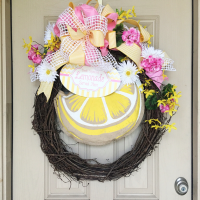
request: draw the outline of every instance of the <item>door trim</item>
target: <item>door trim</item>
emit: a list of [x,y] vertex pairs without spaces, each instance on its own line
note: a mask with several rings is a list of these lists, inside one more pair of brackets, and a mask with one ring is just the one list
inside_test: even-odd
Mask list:
[[11,182],[12,172],[11,168],[12,164],[12,124],[12,84],[11,51],[11,18],[10,14],[11,8],[11,2],[8,0],[0,0],[0,30],[1,28],[0,35],[0,42],[1,46],[0,61],[1,61],[0,66],[0,156],[0,195],[0,199],[7,200],[11,200],[12,180]]
[[193,84],[192,82],[193,88],[192,87],[193,99],[193,112],[192,116],[193,120],[193,125],[192,129],[193,135],[193,139],[192,143],[193,147],[192,152],[193,150],[193,157],[192,161],[193,165],[192,177],[193,183],[193,199],[196,200],[200,199],[200,139],[198,135],[200,131],[200,112],[198,112],[200,108],[200,101],[199,103],[200,98],[200,94],[199,90],[200,86],[200,78],[199,80],[200,74],[200,70],[197,69],[200,67],[200,49],[199,51],[200,45],[200,30],[199,32],[200,26],[200,13],[197,11],[200,11],[200,0],[193,0],[193,50],[192,54],[193,58],[193,65],[192,69],[193,71],[192,76]]

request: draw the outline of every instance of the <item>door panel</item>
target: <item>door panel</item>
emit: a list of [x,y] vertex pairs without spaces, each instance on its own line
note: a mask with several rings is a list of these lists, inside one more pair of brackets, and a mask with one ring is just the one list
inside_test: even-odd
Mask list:
[[[177,131],[173,131],[165,134],[158,149],[142,163],[141,168],[138,172],[134,172],[130,177],[113,182],[100,183],[96,181],[90,182],[85,181],[79,184],[74,182],[70,185],[67,178],[61,177],[66,183],[58,179],[48,161],[45,157],[40,148],[39,136],[31,130],[31,118],[33,111],[34,95],[39,85],[39,82],[31,83],[28,74],[28,64],[30,64],[25,54],[25,50],[22,47],[22,37],[27,41],[30,34],[36,42],[37,41],[43,44],[43,35],[46,25],[50,22],[55,22],[58,16],[68,5],[69,1],[63,0],[12,0],[13,16],[13,85],[14,91],[13,96],[14,102],[14,142],[13,146],[14,150],[13,161],[14,165],[13,170],[13,190],[14,200],[36,200],[50,199],[55,200],[59,199],[110,200],[115,199],[126,200],[124,199],[136,200],[161,199],[159,200],[180,199],[187,200],[191,199],[191,187],[185,196],[181,197],[176,194],[174,188],[175,179],[181,176],[185,177],[191,186],[191,18],[192,14],[191,7],[191,1],[185,0],[168,1],[160,0],[146,0],[136,1],[124,0],[123,2],[118,0],[102,0],[105,6],[108,2],[112,8],[122,8],[126,11],[134,5],[136,10],[137,18],[143,26],[147,26],[148,31],[154,36],[152,39],[152,45],[166,51],[171,58],[174,59],[177,72],[167,72],[170,83],[178,85],[178,90],[182,91],[182,97],[179,103],[181,106],[177,114],[173,117],[172,121],[176,123]],[[99,162],[105,163],[112,162],[131,149],[138,136],[140,130],[140,126],[134,133],[118,141],[105,146],[99,147],[78,144],[66,135],[62,134],[63,139],[74,152],[79,153],[82,158],[97,158]],[[81,0],[72,1],[77,5]]]

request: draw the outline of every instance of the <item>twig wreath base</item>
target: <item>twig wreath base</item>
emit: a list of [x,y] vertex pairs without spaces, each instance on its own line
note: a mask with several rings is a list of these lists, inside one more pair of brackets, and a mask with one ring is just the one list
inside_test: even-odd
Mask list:
[[[71,182],[73,180],[77,181],[90,180],[97,180],[101,182],[108,180],[117,180],[122,177],[126,177],[130,176],[133,172],[138,170],[141,164],[147,157],[151,155],[156,148],[166,130],[165,128],[161,129],[155,129],[150,127],[152,126],[148,123],[145,123],[145,120],[157,119],[163,124],[167,124],[171,121],[171,117],[167,118],[167,115],[162,113],[158,107],[156,110],[145,110],[144,118],[145,118],[144,122],[141,125],[141,131],[134,146],[131,151],[126,153],[113,163],[101,164],[95,159],[83,159],[77,154],[73,152],[68,150],[68,146],[60,137],[61,131],[57,122],[56,117],[57,119],[56,112],[54,106],[54,99],[62,86],[60,79],[57,79],[54,84],[51,96],[48,102],[46,102],[46,98],[44,94],[36,95],[35,100],[34,108],[35,108],[33,124],[33,128],[38,134],[40,138],[41,142],[41,148],[44,153],[47,157],[53,168],[58,177],[62,179],[61,177],[64,176]],[[141,73],[140,78],[141,82],[144,83],[146,77],[145,73]],[[153,82],[147,89],[156,89],[156,85]]]

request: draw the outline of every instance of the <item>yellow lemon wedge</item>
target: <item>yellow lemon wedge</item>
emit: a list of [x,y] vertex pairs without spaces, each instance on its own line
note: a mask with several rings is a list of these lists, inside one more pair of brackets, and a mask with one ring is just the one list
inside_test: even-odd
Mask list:
[[61,126],[62,130],[69,136],[73,137],[76,141],[87,144],[94,145],[103,145],[109,143],[114,140],[124,137],[129,134],[133,132],[138,126],[143,118],[144,110],[144,98],[139,88],[140,82],[136,84],[124,85],[117,91],[107,96],[103,97],[85,97],[70,93],[66,95],[64,92],[60,91],[56,97],[54,101],[56,110]]

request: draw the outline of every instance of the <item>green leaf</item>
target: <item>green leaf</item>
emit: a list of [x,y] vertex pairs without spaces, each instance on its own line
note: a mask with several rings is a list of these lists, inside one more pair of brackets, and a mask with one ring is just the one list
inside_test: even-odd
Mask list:
[[44,51],[45,54],[47,54],[48,48],[45,48]]
[[147,110],[156,110],[157,108],[157,99],[158,101],[157,96],[154,92],[154,94],[149,96],[148,97],[145,102],[145,105]]
[[123,9],[119,14],[119,17],[124,11]]
[[[173,90],[172,92],[173,85],[169,84],[165,85],[167,86],[164,86],[162,91],[161,94],[164,99],[169,99],[167,98],[169,97],[172,95],[173,95]],[[167,97],[167,96],[168,93],[170,95]]]
[[120,11],[117,9],[116,8],[116,12],[117,12],[119,16],[124,12],[124,10]]
[[118,48],[124,41],[122,39],[122,35],[121,34],[117,34],[116,36],[116,40],[117,46]]
[[123,56],[119,56],[119,59],[121,63],[122,61],[126,56],[122,57]]
[[121,24],[117,24],[115,28],[113,30],[117,32],[115,33],[121,32],[123,29],[124,28],[122,22]]

